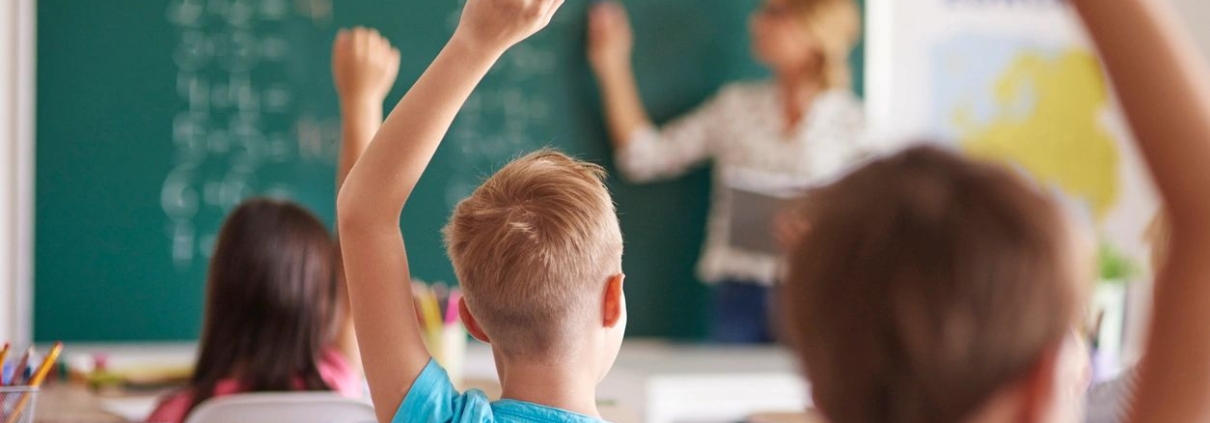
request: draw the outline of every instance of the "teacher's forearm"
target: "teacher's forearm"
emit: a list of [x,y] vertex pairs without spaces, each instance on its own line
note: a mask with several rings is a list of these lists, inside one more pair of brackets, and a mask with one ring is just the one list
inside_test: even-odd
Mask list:
[[616,149],[625,148],[630,139],[636,131],[651,125],[651,121],[642,103],[632,67],[628,64],[608,71],[601,72],[597,74],[600,85],[605,115],[611,140]]

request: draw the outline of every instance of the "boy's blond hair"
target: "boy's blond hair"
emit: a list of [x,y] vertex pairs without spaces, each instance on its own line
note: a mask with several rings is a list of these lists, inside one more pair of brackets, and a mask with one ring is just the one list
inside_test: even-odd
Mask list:
[[478,322],[491,337],[493,345],[506,354],[545,355],[560,347],[568,347],[567,339],[581,328],[580,324],[601,315],[600,305],[608,278],[621,272],[622,238],[613,202],[603,180],[606,174],[600,166],[573,159],[554,150],[542,150],[514,160],[488,179],[469,197],[459,203],[444,231],[449,255],[464,291],[467,305]]

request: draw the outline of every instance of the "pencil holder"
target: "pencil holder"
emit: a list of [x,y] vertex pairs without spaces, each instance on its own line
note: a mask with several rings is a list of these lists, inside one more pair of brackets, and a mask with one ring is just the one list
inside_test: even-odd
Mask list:
[[34,418],[35,406],[38,390],[39,389],[27,386],[15,386],[13,387],[0,387],[0,423],[34,423]]

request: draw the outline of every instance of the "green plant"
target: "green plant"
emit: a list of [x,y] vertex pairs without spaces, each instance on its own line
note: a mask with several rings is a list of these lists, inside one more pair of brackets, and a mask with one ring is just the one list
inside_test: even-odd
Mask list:
[[1132,258],[1124,254],[1110,243],[1101,243],[1099,250],[1098,258],[1099,270],[1099,277],[1101,281],[1118,282],[1125,282],[1139,275],[1141,272],[1140,268]]

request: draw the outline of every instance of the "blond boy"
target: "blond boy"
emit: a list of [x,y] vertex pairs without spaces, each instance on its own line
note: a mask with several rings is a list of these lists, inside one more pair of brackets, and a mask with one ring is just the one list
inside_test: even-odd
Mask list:
[[445,231],[450,256],[466,295],[458,310],[472,336],[491,344],[503,389],[502,400],[490,403],[481,391],[457,392],[445,372],[433,361],[423,343],[410,292],[408,263],[398,223],[401,211],[461,105],[504,50],[546,26],[563,0],[468,0],[458,29],[440,54],[393,111],[351,173],[339,195],[338,220],[356,330],[379,422],[596,422],[595,387],[611,367],[620,346],[626,320],[621,271],[622,240],[611,198],[602,182],[602,169],[548,150],[530,154],[504,167],[457,207]]

